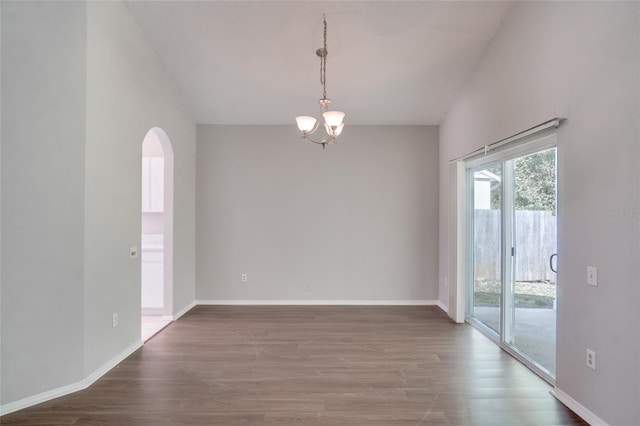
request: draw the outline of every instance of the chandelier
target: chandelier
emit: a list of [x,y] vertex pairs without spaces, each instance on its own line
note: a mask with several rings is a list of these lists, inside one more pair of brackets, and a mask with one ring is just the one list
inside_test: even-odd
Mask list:
[[311,137],[319,127],[319,121],[315,118],[311,116],[300,116],[296,117],[296,122],[299,129],[302,133],[302,138],[307,139],[313,143],[320,144],[325,148],[327,144],[335,144],[337,138],[342,132],[344,125],[344,120],[345,112],[328,110],[331,100],[327,98],[326,83],[326,65],[328,52],[327,47],[327,27],[326,16],[323,16],[324,28],[324,43],[323,47],[316,50],[316,54],[320,59],[320,82],[323,88],[323,96],[319,101],[321,113],[324,119],[324,127],[327,134],[320,140],[314,139]]

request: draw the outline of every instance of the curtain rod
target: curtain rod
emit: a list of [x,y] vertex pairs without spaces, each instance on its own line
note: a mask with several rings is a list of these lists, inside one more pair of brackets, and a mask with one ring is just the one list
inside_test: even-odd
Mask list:
[[452,163],[468,159],[482,153],[486,155],[492,150],[518,139],[523,138],[542,131],[552,127],[557,127],[566,119],[557,117],[550,120],[526,130],[478,149],[467,154],[449,161]]

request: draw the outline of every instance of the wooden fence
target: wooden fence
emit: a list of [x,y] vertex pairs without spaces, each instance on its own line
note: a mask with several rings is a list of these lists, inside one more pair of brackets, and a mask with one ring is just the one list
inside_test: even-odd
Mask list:
[[[557,252],[556,237],[557,233],[556,218],[550,211],[516,211],[515,259],[516,281],[556,281],[555,273],[549,269],[549,259],[551,255]],[[496,210],[475,210],[475,239],[474,243],[475,257],[475,280],[500,281],[500,212]]]

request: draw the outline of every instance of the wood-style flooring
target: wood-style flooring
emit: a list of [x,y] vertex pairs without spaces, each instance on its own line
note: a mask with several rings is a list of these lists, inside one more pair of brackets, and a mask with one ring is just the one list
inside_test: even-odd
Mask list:
[[195,308],[149,341],[144,346],[86,390],[1,417],[2,425],[321,425],[545,425],[587,425],[583,421],[551,396],[547,384],[471,327],[452,323],[438,307],[257,307],[201,306]]

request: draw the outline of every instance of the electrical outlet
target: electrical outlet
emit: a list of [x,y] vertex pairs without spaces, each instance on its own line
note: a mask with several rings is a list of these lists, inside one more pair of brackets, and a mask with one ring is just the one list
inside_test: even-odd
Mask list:
[[114,328],[118,326],[119,322],[119,318],[117,313],[113,313],[112,318],[112,327]]
[[597,268],[592,266],[587,266],[587,284],[592,286],[596,286],[598,285],[597,280]]
[[241,282],[245,283],[248,282],[248,278],[247,274],[241,274]]
[[592,350],[587,348],[586,351],[586,365],[594,370],[596,369],[596,355],[594,351]]

